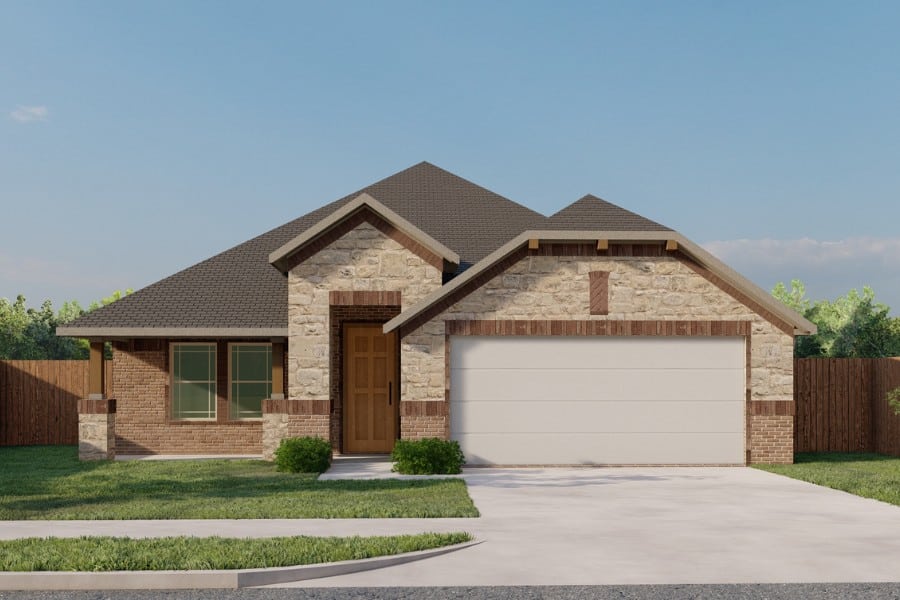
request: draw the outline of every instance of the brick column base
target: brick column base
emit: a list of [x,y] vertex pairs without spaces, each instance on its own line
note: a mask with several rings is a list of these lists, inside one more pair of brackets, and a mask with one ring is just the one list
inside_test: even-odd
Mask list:
[[751,415],[750,420],[750,464],[762,463],[789,464],[793,463],[794,440],[793,439],[794,417],[790,415]]
[[78,402],[79,422],[79,445],[79,459],[84,461],[93,460],[111,460],[115,458],[116,401],[112,399],[83,399]]
[[406,440],[415,440],[427,438],[449,439],[449,421],[448,404],[444,401],[414,401],[402,400],[400,404],[400,438]]
[[273,460],[275,451],[278,447],[282,439],[293,437],[318,437],[326,440],[330,439],[330,425],[329,400],[309,400],[274,398],[263,400],[262,406],[263,420],[262,443],[262,452],[264,460]]

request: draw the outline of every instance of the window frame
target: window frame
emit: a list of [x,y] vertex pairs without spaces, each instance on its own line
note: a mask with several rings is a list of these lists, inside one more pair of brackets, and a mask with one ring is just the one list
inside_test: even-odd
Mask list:
[[[271,390],[273,386],[272,371],[273,354],[272,349],[273,344],[270,342],[228,342],[227,346],[228,364],[227,392],[229,419],[235,421],[258,421],[262,420],[262,407],[260,407],[260,416],[246,417],[241,417],[235,409],[235,401],[233,397],[233,390],[235,383],[241,384],[241,381],[235,381],[233,371],[233,348],[236,346],[259,346],[268,347],[270,357],[267,383],[269,387],[269,396],[271,396]],[[263,383],[260,381],[248,381],[244,383]]]
[[[218,401],[219,397],[218,388],[218,344],[215,342],[170,342],[169,347],[170,400],[171,404],[169,412],[169,418],[174,421],[209,422],[216,422],[218,417]],[[175,349],[179,346],[204,346],[212,348],[212,379],[205,382],[213,384],[212,404],[212,416],[202,417],[191,417],[179,416],[176,412],[176,399],[175,397],[177,385],[175,374]]]

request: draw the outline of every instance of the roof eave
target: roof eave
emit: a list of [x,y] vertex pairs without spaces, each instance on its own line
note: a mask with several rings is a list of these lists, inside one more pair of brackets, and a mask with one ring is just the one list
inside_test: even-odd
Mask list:
[[282,272],[287,272],[287,261],[289,257],[358,211],[367,208],[454,267],[458,266],[460,261],[459,255],[368,194],[364,192],[279,248],[272,252],[268,258],[270,263]]
[[73,327],[59,326],[56,331],[56,335],[62,337],[109,339],[152,338],[286,338],[288,334],[288,327],[270,327],[266,328],[244,327]]
[[795,335],[810,335],[816,332],[816,325],[782,303],[675,230],[661,231],[582,231],[560,230],[529,230],[520,234],[468,269],[462,274],[384,324],[383,329],[385,333],[395,330],[424,312],[441,299],[461,287],[491,266],[525,244],[531,239],[538,239],[545,243],[605,240],[612,242],[631,242],[635,243],[673,240],[678,242],[679,248],[727,282],[741,291],[793,327]]

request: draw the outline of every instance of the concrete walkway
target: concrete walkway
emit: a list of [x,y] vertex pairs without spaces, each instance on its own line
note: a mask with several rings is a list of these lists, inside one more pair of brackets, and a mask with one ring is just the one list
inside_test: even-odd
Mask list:
[[0,538],[97,534],[142,537],[177,535],[260,537],[279,535],[367,535],[441,531],[468,531],[486,543],[453,554],[375,571],[306,582],[306,586],[429,586],[708,583],[863,582],[900,581],[900,508],[748,468],[590,468],[582,469],[470,469],[464,475],[473,498],[483,516],[476,519],[376,519],[200,521],[33,521],[0,523]]
[[319,480],[345,480],[394,479],[428,479],[454,477],[460,477],[460,475],[405,475],[391,471],[393,464],[389,455],[379,454],[371,455],[336,455],[333,459],[330,469],[319,476]]

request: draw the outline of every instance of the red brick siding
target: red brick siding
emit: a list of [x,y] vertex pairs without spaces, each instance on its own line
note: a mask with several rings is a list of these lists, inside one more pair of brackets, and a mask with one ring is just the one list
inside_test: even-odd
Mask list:
[[750,463],[778,463],[789,464],[793,462],[793,415],[750,415]]
[[227,341],[217,341],[217,421],[175,421],[170,418],[171,403],[169,381],[169,340],[135,340],[130,342],[116,342],[113,355],[113,393],[116,398],[116,448],[118,454],[261,454],[262,425],[260,421],[229,421]]

